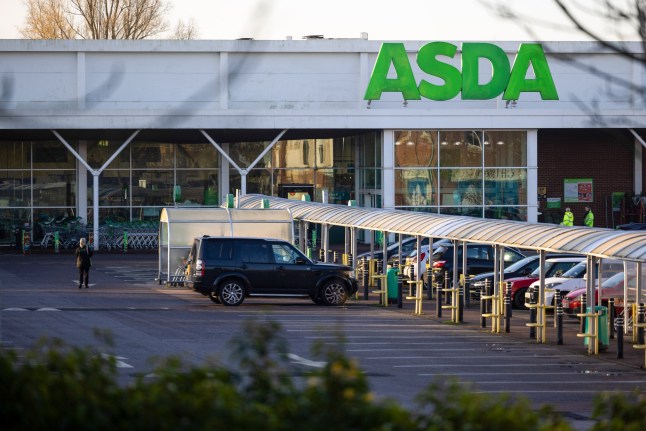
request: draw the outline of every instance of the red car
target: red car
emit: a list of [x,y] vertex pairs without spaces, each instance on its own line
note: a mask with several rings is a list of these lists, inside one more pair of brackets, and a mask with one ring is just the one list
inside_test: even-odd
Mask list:
[[[595,304],[607,306],[609,298],[615,298],[615,312],[620,314],[623,310],[624,296],[624,272],[620,272],[603,281],[602,286],[602,296],[601,303],[599,303],[598,286],[595,290]],[[576,319],[576,314],[581,313],[581,304],[582,296],[587,290],[583,288],[568,293],[563,299],[563,309],[565,314]],[[629,276],[628,285],[629,295],[634,295],[636,284],[636,276]]]
[[[505,281],[511,283],[511,289],[512,303],[516,308],[525,309],[525,293],[531,284],[539,279],[539,267],[536,270],[526,277],[521,277],[506,279]],[[570,257],[568,258],[551,258],[545,260],[545,277],[555,277],[565,272],[579,263],[585,260],[583,257]]]

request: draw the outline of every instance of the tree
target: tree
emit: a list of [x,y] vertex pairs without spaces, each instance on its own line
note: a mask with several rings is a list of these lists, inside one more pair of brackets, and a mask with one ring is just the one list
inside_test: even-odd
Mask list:
[[[139,40],[163,35],[169,28],[165,18],[171,6],[164,0],[26,0],[27,16],[24,27],[20,29],[22,36],[29,39],[130,39]],[[190,20],[189,24],[179,23],[175,33],[177,39],[188,39],[194,37],[197,33],[194,23]]]

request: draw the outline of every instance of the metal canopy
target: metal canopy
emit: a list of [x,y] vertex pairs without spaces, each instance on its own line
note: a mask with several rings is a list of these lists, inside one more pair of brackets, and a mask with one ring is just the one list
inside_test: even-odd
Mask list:
[[530,223],[517,221],[484,219],[471,217],[424,213],[390,209],[368,208],[292,200],[261,195],[246,195],[239,198],[239,208],[259,208],[263,200],[268,198],[271,208],[285,208],[290,210],[294,219],[312,223],[317,223],[418,236],[495,244],[504,246],[553,252],[563,252],[640,262],[646,262],[646,232],[626,231],[599,228],[577,227],[567,227],[550,224]]

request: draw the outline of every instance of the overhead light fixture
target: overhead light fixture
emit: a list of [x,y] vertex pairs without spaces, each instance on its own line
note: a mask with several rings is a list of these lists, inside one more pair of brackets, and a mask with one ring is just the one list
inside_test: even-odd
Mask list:
[[456,146],[458,146],[462,145],[462,142],[461,141],[458,141],[454,142],[455,147]]
[[504,141],[500,140],[498,142],[497,140],[497,145],[504,145]]
[[444,146],[448,145],[448,142],[444,140],[442,141],[441,141],[440,145]]

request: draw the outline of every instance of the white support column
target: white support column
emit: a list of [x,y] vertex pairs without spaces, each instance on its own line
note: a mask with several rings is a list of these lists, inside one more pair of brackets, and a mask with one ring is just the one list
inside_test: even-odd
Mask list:
[[394,196],[395,192],[394,179],[394,130],[383,130],[382,143],[382,204],[383,208],[394,208]]
[[538,153],[537,129],[529,129],[527,132],[527,192],[527,221],[534,223],[538,221],[538,166],[537,151]]
[[[77,211],[76,215],[82,218],[83,223],[88,224],[87,216],[88,212],[87,197],[87,176],[88,172],[84,165],[77,160],[77,196],[76,203]],[[79,155],[82,159],[87,160],[87,141],[81,140],[79,143],[78,151]]]
[[[219,168],[219,183],[218,187],[219,193],[219,201],[220,203],[224,202],[225,198],[229,194],[230,186],[230,165],[228,159],[224,157],[220,157]],[[230,150],[230,144],[228,143],[221,144],[222,150],[228,154]]]

